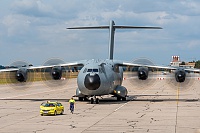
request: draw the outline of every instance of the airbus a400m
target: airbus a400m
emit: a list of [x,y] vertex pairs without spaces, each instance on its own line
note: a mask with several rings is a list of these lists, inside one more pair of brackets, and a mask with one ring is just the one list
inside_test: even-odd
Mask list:
[[134,66],[138,67],[137,76],[139,80],[144,80],[148,79],[149,68],[160,68],[164,69],[175,70],[175,75],[176,82],[180,83],[185,81],[186,75],[186,71],[196,72],[200,72],[200,69],[186,69],[167,66],[160,66],[140,64],[134,63],[115,60],[113,59],[114,47],[114,34],[116,29],[163,29],[160,27],[149,27],[127,26],[119,26],[115,25],[114,21],[111,21],[109,26],[82,27],[66,28],[69,29],[109,29],[109,55],[108,59],[102,60],[97,59],[85,60],[76,62],[68,63],[63,63],[55,65],[44,66],[32,67],[34,66],[26,67],[21,67],[10,69],[4,69],[0,72],[7,71],[12,71],[16,72],[16,78],[19,82],[23,82],[27,80],[27,76],[28,70],[43,68],[50,68],[51,70],[50,72],[53,79],[56,80],[60,80],[62,76],[62,67],[78,66],[82,65],[82,68],[78,74],[77,83],[78,87],[76,91],[76,95],[81,101],[90,98],[91,103],[99,103],[99,99],[98,96],[106,95],[110,94],[118,98],[116,100],[126,100],[127,94],[127,90],[125,86],[122,86],[123,76],[123,66],[130,66],[134,67]]

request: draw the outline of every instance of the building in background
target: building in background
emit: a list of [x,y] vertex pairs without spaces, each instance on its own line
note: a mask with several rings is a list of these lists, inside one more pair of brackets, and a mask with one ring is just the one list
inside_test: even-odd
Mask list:
[[172,66],[179,67],[181,63],[180,58],[179,56],[172,56],[172,61],[170,62],[170,66]]
[[195,62],[185,62],[185,65],[180,65],[180,67],[190,68],[194,68],[195,66]]
[[177,67],[191,68],[194,68],[195,64],[195,62],[187,62],[181,61],[179,56],[172,56],[172,61],[170,62],[170,66]]

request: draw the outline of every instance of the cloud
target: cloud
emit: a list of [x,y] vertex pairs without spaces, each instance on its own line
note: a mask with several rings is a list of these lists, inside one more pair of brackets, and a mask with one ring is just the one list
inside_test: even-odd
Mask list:
[[3,20],[2,23],[3,24],[7,27],[7,34],[8,36],[19,35],[23,35],[27,33],[30,27],[30,23],[31,23],[28,18],[20,15],[10,15],[6,16]]
[[200,6],[200,2],[198,1],[192,0],[194,1],[180,1],[180,5],[178,9],[178,11],[181,15],[182,13],[188,15],[189,16],[193,16],[200,15],[200,11],[199,6]]
[[191,40],[189,43],[188,41],[187,48],[193,49],[191,48],[200,48],[200,40]]
[[[66,30],[66,27],[81,26],[87,26],[108,25],[110,20],[114,20],[117,25],[153,26],[160,26],[164,28],[160,30],[116,30],[115,43],[116,41],[115,49],[115,58],[126,59],[132,56],[147,56],[152,57],[162,62],[163,62],[167,59],[160,59],[156,55],[156,53],[170,58],[172,54],[176,53],[178,49],[184,50],[185,54],[186,49],[192,51],[199,47],[200,11],[200,2],[194,0],[192,1],[178,1],[174,0],[162,1],[152,1],[144,0],[138,1],[128,0],[124,1],[114,0],[110,1],[104,0],[99,1],[85,0],[84,1],[78,0],[69,1],[63,0],[56,1],[54,0],[21,0],[11,1],[11,0],[6,4],[4,4],[0,1],[5,7],[1,9],[0,18],[1,56],[6,57],[6,53],[1,49],[10,50],[11,53],[10,58],[23,58],[25,54],[27,59],[30,59],[36,62],[50,58],[50,56],[63,57],[67,60],[75,60],[93,58],[106,58],[107,56],[108,40],[109,34],[108,30]],[[12,49],[20,51],[21,55],[15,55]],[[34,53],[43,53],[44,48],[46,52],[42,55]],[[27,51],[23,51],[25,47]],[[3,62],[7,62],[5,58]],[[100,48],[106,50],[99,50]],[[180,48],[184,46],[184,49]],[[149,52],[150,49],[153,52]]]
[[28,15],[26,16],[42,17],[47,17],[52,15],[53,13],[51,7],[46,4],[43,3],[39,0],[22,0],[18,1],[15,1],[12,5],[12,10],[17,13],[19,14]]

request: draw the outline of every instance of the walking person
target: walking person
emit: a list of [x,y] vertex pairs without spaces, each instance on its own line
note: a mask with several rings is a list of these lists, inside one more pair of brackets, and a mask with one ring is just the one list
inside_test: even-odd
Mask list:
[[69,99],[70,109],[71,113],[73,114],[74,111],[75,101],[72,96],[70,100]]

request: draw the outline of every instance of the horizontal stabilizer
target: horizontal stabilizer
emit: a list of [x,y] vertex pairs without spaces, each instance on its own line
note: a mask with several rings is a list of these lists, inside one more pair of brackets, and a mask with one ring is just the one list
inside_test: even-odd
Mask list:
[[121,29],[125,28],[128,29],[163,29],[160,27],[155,27],[141,26],[114,26],[114,28],[120,28],[118,29],[122,28]]
[[111,19],[110,24],[109,26],[93,26],[89,27],[91,26],[86,27],[82,26],[84,27],[71,27],[66,29],[109,29],[109,36],[110,34],[109,41],[109,59],[112,60],[113,60],[114,43],[114,37],[115,29],[162,29],[161,27],[157,27],[145,26],[123,26],[115,25],[114,21],[112,20]]
[[[120,29],[163,29],[160,27],[153,27],[139,26],[113,26],[113,28],[117,29],[115,28]],[[91,27],[76,27],[66,28],[69,29],[108,29],[111,27],[107,26],[93,26]]]
[[66,28],[69,29],[109,29],[109,26],[95,26],[91,27],[76,27]]

